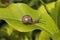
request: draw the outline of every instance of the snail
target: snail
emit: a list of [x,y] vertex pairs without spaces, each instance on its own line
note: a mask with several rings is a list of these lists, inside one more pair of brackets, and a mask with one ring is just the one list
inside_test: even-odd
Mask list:
[[40,21],[40,19],[35,20],[34,21],[30,15],[24,15],[22,18],[22,22],[25,24],[33,24],[41,22]]

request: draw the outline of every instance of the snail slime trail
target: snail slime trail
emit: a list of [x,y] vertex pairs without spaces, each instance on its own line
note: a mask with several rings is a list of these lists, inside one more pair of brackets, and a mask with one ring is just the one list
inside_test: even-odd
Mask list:
[[22,23],[25,24],[32,24],[39,23],[40,19],[35,20],[34,21],[30,15],[24,15],[22,18]]

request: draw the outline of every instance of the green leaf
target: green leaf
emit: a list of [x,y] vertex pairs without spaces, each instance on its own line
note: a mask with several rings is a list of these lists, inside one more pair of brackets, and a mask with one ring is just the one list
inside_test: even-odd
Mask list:
[[[0,18],[5,20],[10,26],[17,30],[21,32],[27,32],[32,31],[36,29],[40,29],[45,31],[51,34],[52,35],[57,32],[58,32],[58,30],[57,26],[53,20],[48,14],[47,12],[43,10],[44,8],[41,9],[41,7],[38,11],[34,10],[27,5],[22,3],[18,3],[16,4],[11,4],[9,7],[5,8],[0,8]],[[31,16],[33,20],[38,19],[40,17],[41,17],[41,21],[42,19],[41,23],[34,24],[30,25],[25,25],[21,22],[22,18],[24,15],[30,15]],[[41,14],[41,12],[42,12],[42,13]],[[39,17],[39,15],[40,15],[40,16]],[[44,23],[44,21],[45,21],[45,22]]]
[[[18,31],[14,30],[12,34],[10,36],[10,40],[23,40],[22,36],[25,35],[24,34]],[[22,34],[23,34],[24,35],[22,35]]]
[[60,30],[60,0],[58,0],[56,3],[56,11],[55,9],[56,13],[57,15],[58,13],[57,17],[59,17],[57,19],[57,21],[58,19],[57,24]]
[[55,9],[56,13],[57,15],[58,13],[57,18],[58,16],[57,21],[58,19],[57,23],[59,28],[59,32],[57,33],[55,33],[54,37],[53,35],[53,40],[60,40],[60,0],[57,0],[56,5],[56,9],[55,7],[56,11]]
[[[39,24],[36,25],[38,25],[47,30],[49,31],[47,32],[51,32],[49,33],[53,34],[55,33],[58,32],[58,28],[57,25],[50,15],[47,13],[44,7],[45,6],[43,6],[39,8],[38,12],[41,13],[41,19],[43,22]],[[45,21],[45,22],[44,23],[44,21]]]
[[12,27],[8,25],[4,25],[5,29],[6,29],[5,31],[10,37],[11,33],[12,35],[13,29]]
[[[34,10],[25,4],[22,3],[12,4],[9,7],[6,8],[0,8],[0,18],[2,18],[2,19],[14,19],[14,20],[20,20],[21,21],[22,20],[22,16],[24,16],[24,15],[31,15],[34,20],[35,19],[39,16],[36,16],[37,14],[36,10]],[[18,6],[17,6],[18,5]],[[28,10],[27,10],[28,9]],[[32,15],[31,14],[32,14]]]
[[14,30],[13,28],[7,25],[6,31],[9,36],[11,35]]
[[[57,23],[57,15],[55,9],[56,11],[55,6],[55,2],[50,3],[46,4],[47,9],[50,13],[49,15],[53,18],[56,23]],[[43,4],[42,6],[41,4],[41,8],[44,8]],[[42,9],[45,10],[46,10],[46,9]]]
[[41,28],[35,25],[26,25],[19,21],[13,20],[6,20],[9,25],[10,25],[15,29],[21,32],[27,32],[32,31],[36,29],[37,29]]
[[55,2],[50,3],[46,4],[48,10],[51,12],[52,9],[55,8]]
[[5,8],[0,8],[0,18],[3,19],[10,25],[14,28],[19,31],[28,32],[26,31],[31,31],[37,29],[41,28],[34,25],[24,25],[22,22],[22,17],[25,15],[30,15],[33,19],[34,20],[38,18],[37,12],[38,11],[34,10],[25,4],[21,3],[16,3],[18,4],[11,4],[9,7]]
[[59,32],[54,34],[54,36],[52,36],[53,40],[60,40],[60,29]]
[[43,31],[42,31],[39,36],[39,40],[50,40],[50,36],[47,32]]

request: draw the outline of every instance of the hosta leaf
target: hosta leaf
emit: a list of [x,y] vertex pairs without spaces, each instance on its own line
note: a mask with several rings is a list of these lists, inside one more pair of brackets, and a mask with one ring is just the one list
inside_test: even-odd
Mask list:
[[48,33],[44,31],[42,31],[39,36],[39,40],[50,40],[50,37]]
[[48,10],[50,13],[52,9],[55,8],[55,2],[50,3],[46,4]]
[[48,10],[50,12],[49,16],[50,15],[53,19],[57,24],[58,19],[57,21],[58,15],[56,12],[56,11],[55,7],[56,9],[55,3],[57,2],[53,2],[51,3],[46,5]]
[[9,40],[24,40],[22,38],[22,34],[24,34],[18,31],[14,30],[12,34],[10,36],[11,39]]
[[[49,12],[51,12],[51,9],[55,8],[55,2],[50,3],[46,4],[46,6]],[[42,5],[39,7],[40,10],[40,7],[43,8],[44,8],[43,6],[45,5]],[[43,9],[45,10],[47,9]]]
[[[55,6],[55,2],[50,3],[46,4],[46,6],[47,8],[50,13],[49,15],[53,18],[56,23],[57,23],[57,15],[55,9],[56,11]],[[41,8],[44,8],[43,4],[42,6],[41,4]],[[42,10],[47,10],[45,9],[44,9]]]
[[[0,18],[2,18],[2,19],[14,19],[14,20],[20,20],[21,21],[23,15],[31,15],[33,17],[34,20],[35,19],[39,16],[36,16],[37,15],[36,10],[33,10],[32,8],[28,7],[26,4],[23,4],[23,3],[12,4],[8,7],[7,8],[0,8]],[[29,10],[27,10],[28,8]],[[32,15],[31,14],[32,14]],[[33,16],[34,15],[34,16]]]
[[[38,11],[32,9],[33,9],[26,5],[26,4],[23,4],[23,3],[11,4],[9,7],[6,8],[0,8],[0,18],[5,20],[11,26],[15,29],[22,32],[28,32],[28,31],[31,31],[36,29],[41,29],[47,31],[49,33],[53,35],[56,32],[58,31],[58,29],[54,21],[53,20],[48,14],[46,11],[43,11],[43,8],[38,10]],[[33,20],[38,19],[40,14],[42,19],[41,19],[42,21],[46,21],[41,23],[40,23],[39,24],[37,23],[37,24],[32,24],[32,25],[25,25],[21,22],[22,18],[24,15],[30,15],[33,18]],[[42,11],[43,11],[43,12]],[[42,13],[41,13],[42,12]],[[47,17],[47,18],[46,18]]]
[[10,36],[12,34],[13,30],[13,28],[11,26],[7,25],[4,26],[6,30],[5,30],[8,35]]
[[[9,27],[6,28],[6,31],[9,36],[11,35],[14,30],[13,28],[9,26]],[[8,26],[8,25],[7,24],[7,26]]]
[[26,35],[24,40],[28,40],[28,37]]
[[22,22],[14,20],[6,20],[9,25],[10,25],[15,29],[21,32],[27,32],[37,29],[39,29],[39,27],[35,25],[24,25]]
[[56,7],[51,10],[52,11],[50,15],[51,15],[51,16],[54,20],[56,23],[57,25],[58,21],[58,13],[56,11]]
[[[24,25],[22,22],[22,16],[26,15],[30,15],[33,19],[33,20],[38,18],[37,12],[38,11],[34,10],[25,4],[22,3],[18,4],[20,3],[16,4],[11,4],[9,7],[5,8],[1,8],[0,16],[1,15],[0,17],[8,22],[9,25],[12,25],[12,27],[19,31],[24,31],[22,32],[31,31],[35,29],[40,28],[34,25]],[[17,5],[18,5],[18,6],[17,7]],[[3,9],[4,9],[4,10],[3,11]],[[3,14],[2,15],[2,13],[3,13]]]
[[55,22],[46,11],[46,9],[45,11],[43,7],[40,7],[38,11],[40,14],[41,12],[41,20],[44,21],[39,24],[36,24],[42,27],[47,30],[52,34],[56,32],[58,32],[58,28]]
[[58,0],[56,3],[56,14],[58,14],[57,18],[58,17],[57,19],[58,21],[57,25],[58,23],[59,30],[60,28],[60,0]]
[[56,5],[56,10],[55,10],[58,15],[57,17],[59,18],[57,18],[58,22],[59,32],[57,33],[53,36],[53,40],[60,40],[60,0],[57,0]]
[[52,36],[53,40],[60,40],[60,29],[59,32],[54,34],[53,38]]

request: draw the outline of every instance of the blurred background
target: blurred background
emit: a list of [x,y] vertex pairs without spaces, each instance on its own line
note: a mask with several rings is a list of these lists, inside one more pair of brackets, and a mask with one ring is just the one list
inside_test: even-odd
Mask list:
[[[37,9],[38,9],[41,4],[40,0],[13,0],[14,3],[25,3],[32,7],[32,8]],[[48,3],[50,3],[56,1],[58,0],[42,0],[43,2],[47,4]]]

